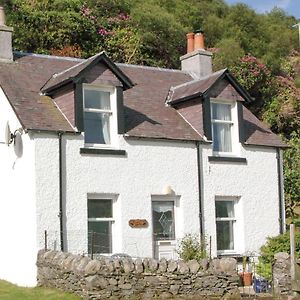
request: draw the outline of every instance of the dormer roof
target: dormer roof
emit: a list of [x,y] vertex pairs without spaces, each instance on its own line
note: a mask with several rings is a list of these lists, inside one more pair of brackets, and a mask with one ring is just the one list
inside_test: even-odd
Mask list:
[[166,103],[170,104],[174,104],[182,102],[199,97],[204,97],[209,94],[212,89],[216,86],[220,80],[226,78],[242,97],[242,101],[246,101],[248,103],[252,102],[253,100],[249,94],[236,80],[231,74],[228,69],[223,69],[204,77],[176,86],[171,87],[167,98]]
[[123,73],[117,66],[105,53],[104,51],[93,56],[86,60],[83,60],[77,64],[70,67],[66,69],[52,75],[46,82],[41,89],[42,93],[51,94],[56,90],[63,86],[67,85],[71,82],[78,82],[83,75],[87,72],[94,66],[99,63],[104,63],[116,76],[120,80],[123,85],[124,89],[125,90],[134,86],[134,85],[130,78]]

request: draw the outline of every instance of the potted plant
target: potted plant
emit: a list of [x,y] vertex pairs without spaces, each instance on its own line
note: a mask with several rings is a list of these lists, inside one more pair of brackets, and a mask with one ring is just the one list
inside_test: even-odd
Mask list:
[[252,272],[249,267],[248,262],[248,258],[247,256],[243,256],[242,261],[243,271],[241,275],[242,281],[244,286],[251,286],[252,284]]

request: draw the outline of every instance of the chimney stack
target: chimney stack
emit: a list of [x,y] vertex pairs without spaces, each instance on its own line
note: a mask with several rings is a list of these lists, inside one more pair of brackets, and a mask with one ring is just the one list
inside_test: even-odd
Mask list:
[[6,26],[5,22],[6,22],[4,9],[3,6],[0,6],[0,61],[7,61],[9,62],[13,60],[12,43],[12,36],[13,28],[11,27]]
[[181,57],[180,56],[181,64],[181,69],[184,71],[191,72],[195,78],[200,78],[212,74],[212,53],[205,50],[205,40],[204,31],[199,30],[194,33],[187,33],[187,54]]

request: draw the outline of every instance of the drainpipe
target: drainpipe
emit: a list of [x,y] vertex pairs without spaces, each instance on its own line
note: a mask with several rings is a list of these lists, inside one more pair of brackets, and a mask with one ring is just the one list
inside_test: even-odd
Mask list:
[[277,154],[276,156],[277,160],[277,164],[278,184],[279,204],[279,224],[280,234],[284,233],[285,231],[285,218],[284,214],[285,210],[284,199],[283,177],[282,160],[282,153],[280,148],[277,148]]
[[198,180],[198,184],[199,202],[199,215],[200,233],[202,239],[204,235],[204,229],[203,216],[204,216],[203,212],[202,193],[203,188],[202,187],[203,174],[202,173],[202,164],[200,144],[199,142],[196,142],[197,152],[197,166]]
[[62,187],[63,189],[62,182],[62,139],[63,132],[58,132],[59,144],[59,211],[60,229],[60,245],[61,251],[64,251],[64,240],[63,221],[63,198]]

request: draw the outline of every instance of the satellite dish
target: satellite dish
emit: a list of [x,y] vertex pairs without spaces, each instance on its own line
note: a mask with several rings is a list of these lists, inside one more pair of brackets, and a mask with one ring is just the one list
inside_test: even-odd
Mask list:
[[21,133],[18,130],[15,134],[14,139],[14,151],[17,157],[21,157],[23,153],[23,145]]
[[11,131],[10,130],[9,123],[7,122],[5,130],[5,144],[9,146],[10,143],[11,145],[12,140],[13,140]]

